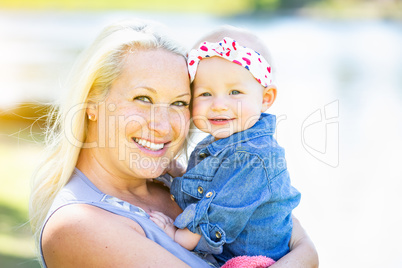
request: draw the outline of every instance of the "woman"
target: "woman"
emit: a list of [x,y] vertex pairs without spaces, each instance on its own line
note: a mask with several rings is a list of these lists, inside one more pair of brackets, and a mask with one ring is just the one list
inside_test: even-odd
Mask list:
[[[215,263],[211,256],[199,257],[187,251],[171,240],[148,218],[148,213],[153,210],[160,211],[174,219],[182,210],[171,200],[168,189],[149,180],[164,173],[167,166],[181,150],[188,131],[190,115],[189,111],[190,93],[184,50],[166,36],[157,24],[139,21],[129,21],[107,27],[84,56],[72,79],[70,94],[62,102],[52,125],[48,132],[48,156],[35,174],[30,209],[33,227],[44,267],[208,267]],[[291,252],[274,265],[280,267],[314,267],[318,262],[314,247],[296,220],[291,243]]]

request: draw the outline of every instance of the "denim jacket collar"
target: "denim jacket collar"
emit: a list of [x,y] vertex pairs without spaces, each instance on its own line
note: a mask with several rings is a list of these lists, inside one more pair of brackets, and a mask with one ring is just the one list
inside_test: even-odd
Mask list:
[[266,114],[262,113],[258,121],[250,128],[244,131],[239,132],[235,133],[230,136],[226,138],[215,141],[213,136],[209,135],[203,140],[198,145],[205,148],[200,150],[200,153],[204,153],[216,156],[226,148],[234,145],[240,143],[263,136],[272,135],[274,134],[276,125],[276,116],[271,114]]

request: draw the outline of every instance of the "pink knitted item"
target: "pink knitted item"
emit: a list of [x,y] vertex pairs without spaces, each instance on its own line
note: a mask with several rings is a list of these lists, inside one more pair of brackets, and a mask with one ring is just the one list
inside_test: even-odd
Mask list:
[[221,268],[265,268],[270,266],[275,263],[275,261],[267,257],[263,256],[239,256],[231,259],[226,262]]

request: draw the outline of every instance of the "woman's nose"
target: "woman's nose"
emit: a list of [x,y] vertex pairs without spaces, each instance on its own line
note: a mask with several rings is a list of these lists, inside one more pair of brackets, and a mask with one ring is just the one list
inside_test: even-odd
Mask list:
[[171,130],[171,125],[170,121],[169,108],[164,105],[163,106],[159,106],[153,105],[149,122],[149,129],[159,134],[159,136],[164,136],[168,135]]
[[227,101],[225,96],[217,96],[213,98],[213,103],[212,101],[211,109],[214,111],[224,111],[228,110],[228,108]]

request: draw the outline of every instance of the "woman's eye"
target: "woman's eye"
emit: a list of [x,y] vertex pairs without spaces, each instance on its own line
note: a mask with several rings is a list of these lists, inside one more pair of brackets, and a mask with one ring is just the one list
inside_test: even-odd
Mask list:
[[138,96],[134,98],[134,100],[138,100],[143,102],[152,103],[151,99],[149,97],[145,96]]
[[237,95],[241,93],[240,91],[236,90],[232,90],[230,93],[230,95]]
[[204,97],[208,96],[212,96],[210,93],[206,92],[201,94],[200,95],[200,96],[204,96]]
[[173,102],[172,105],[177,106],[187,106],[190,104],[188,102],[182,101],[175,101],[177,102]]

